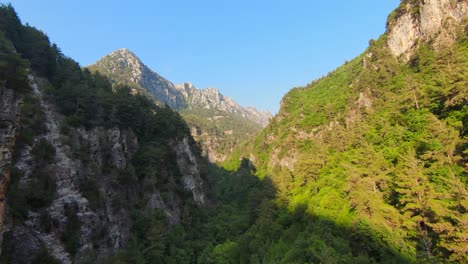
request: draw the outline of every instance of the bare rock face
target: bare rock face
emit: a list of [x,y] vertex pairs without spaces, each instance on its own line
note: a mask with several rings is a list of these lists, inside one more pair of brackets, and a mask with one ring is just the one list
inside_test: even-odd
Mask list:
[[1,254],[2,236],[5,229],[4,222],[4,206],[6,190],[7,190],[10,179],[10,169],[12,161],[12,152],[15,144],[17,133],[19,129],[19,110],[21,101],[14,91],[0,86],[0,252]]
[[464,1],[438,0],[425,0],[415,4],[408,3],[408,1],[403,2],[399,9],[402,14],[394,21],[390,21],[388,31],[388,39],[387,43],[393,55],[397,57],[402,57],[403,61],[408,61],[419,40],[427,41],[434,40],[432,44],[436,49],[442,47],[449,45],[455,41],[455,30],[454,25],[467,18],[468,8],[468,2]]
[[[72,263],[76,260],[86,255],[89,250],[93,250],[96,232],[103,229],[107,230],[105,235],[106,245],[102,246],[101,250],[118,249],[125,246],[130,233],[131,223],[129,212],[112,206],[116,190],[110,187],[102,189],[104,204],[104,208],[92,208],[88,199],[84,197],[81,191],[80,184],[83,178],[91,174],[100,174],[100,166],[107,155],[112,165],[117,169],[124,169],[138,148],[138,143],[134,135],[128,132],[123,132],[116,128],[108,129],[98,127],[88,131],[80,129],[71,132],[69,141],[76,146],[88,146],[90,164],[85,165],[82,160],[72,156],[70,146],[63,143],[63,137],[60,133],[58,120],[60,120],[53,106],[44,99],[37,80],[30,74],[29,79],[34,95],[39,99],[41,107],[44,112],[47,132],[33,141],[38,142],[41,138],[47,140],[55,149],[54,163],[48,166],[48,170],[52,175],[56,185],[55,195],[52,202],[41,213],[29,211],[23,225],[15,225],[7,232],[11,252],[20,252],[22,257],[18,259],[19,263],[30,263],[28,258],[35,255],[26,253],[36,253],[39,248],[46,248],[50,254],[62,263]],[[79,240],[80,246],[75,256],[71,256],[64,246],[62,235],[68,224],[73,220],[69,217],[76,217],[79,227]],[[21,150],[14,167],[23,172],[20,182],[25,185],[30,181],[31,173],[35,165],[31,155],[31,147],[25,145]],[[44,214],[48,216],[53,226],[54,232],[44,228],[43,218]],[[105,153],[107,148],[111,153]],[[7,106],[0,109],[8,109]]]
[[194,201],[201,205],[205,205],[206,201],[205,193],[203,189],[203,180],[201,179],[199,167],[198,162],[190,147],[188,143],[188,139],[186,136],[180,143],[179,141],[176,148],[177,158],[177,163],[180,171],[183,177],[184,187],[188,190],[192,192]]

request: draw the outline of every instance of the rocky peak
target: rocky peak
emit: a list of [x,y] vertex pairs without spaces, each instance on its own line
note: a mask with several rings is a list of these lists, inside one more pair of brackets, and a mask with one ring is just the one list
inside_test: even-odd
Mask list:
[[229,97],[225,96],[216,88],[197,89],[192,83],[183,83],[175,85],[152,70],[143,63],[133,52],[126,48],[121,48],[105,56],[94,64],[87,67],[92,71],[98,71],[109,77],[116,83],[121,83],[129,85],[136,86],[138,92],[151,96],[157,100],[167,104],[172,108],[176,110],[182,110],[193,107],[197,108],[218,110],[226,112],[230,114],[235,114],[253,121],[265,127],[272,116],[269,112],[259,111],[252,107],[242,107]]
[[430,43],[437,49],[449,45],[455,41],[456,37],[456,25],[467,18],[468,5],[468,1],[434,0],[404,0],[400,5],[389,17],[387,34],[388,38],[387,43],[393,55],[397,57],[401,57],[404,61],[408,61],[413,51],[418,46],[419,40]]
[[268,111],[260,111],[253,107],[243,107],[229,97],[222,94],[220,92],[217,88],[213,88],[197,89],[192,83],[184,83],[175,85],[176,89],[180,91],[187,98],[189,106],[197,108],[221,110],[230,114],[238,115],[253,121],[263,126],[267,125],[272,116]]
[[139,93],[146,94],[174,109],[179,110],[186,107],[185,99],[183,95],[176,89],[172,83],[153,71],[140,60],[133,52],[126,48],[122,48],[111,53],[105,56],[95,63],[96,64],[87,67],[92,71],[97,71],[111,78],[115,83],[117,83],[129,85],[136,88],[135,92]]
[[132,75],[131,82],[137,83],[141,77],[143,65],[139,58],[132,52],[126,48],[122,48],[113,52],[96,63],[99,64],[112,64],[113,71],[125,71],[130,70]]

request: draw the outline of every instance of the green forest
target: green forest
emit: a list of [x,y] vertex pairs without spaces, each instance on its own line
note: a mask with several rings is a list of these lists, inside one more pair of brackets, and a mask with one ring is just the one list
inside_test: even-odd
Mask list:
[[[28,84],[28,74],[34,73],[45,81],[47,100],[53,103],[64,118],[61,129],[64,135],[77,128],[114,127],[134,131],[140,142],[140,148],[127,169],[119,171],[109,167],[104,173],[122,193],[139,184],[161,186],[165,194],[176,192],[185,199],[179,223],[170,225],[162,211],[144,209],[145,187],[138,198],[120,197],[119,206],[130,209],[132,217],[131,236],[126,246],[106,255],[92,250],[76,263],[356,263],[468,263],[468,21],[457,26],[457,38],[452,45],[438,49],[425,42],[420,43],[408,62],[403,62],[391,54],[387,46],[387,34],[370,41],[366,51],[327,75],[303,87],[294,88],[283,97],[280,110],[267,127],[249,142],[227,142],[221,149],[237,147],[224,163],[212,164],[205,160],[201,166],[202,177],[206,182],[209,203],[205,206],[197,206],[179,183],[167,175],[178,175],[170,144],[174,138],[189,137],[192,145],[198,146],[191,137],[188,126],[179,114],[141,95],[132,95],[129,87],[112,88],[112,83],[103,76],[89,72],[72,59],[67,57],[39,29],[22,24],[11,5],[1,5],[0,10],[0,89],[14,89],[23,99],[18,145],[33,145],[32,138],[44,132],[43,116]],[[40,142],[34,145],[33,154],[37,161],[36,176],[29,189],[21,190],[13,172],[7,195],[7,200],[14,222],[21,223],[29,211],[36,211],[50,203],[55,189],[54,181],[41,168],[50,162],[55,154],[49,142]],[[74,255],[80,246],[79,221],[73,221],[74,212],[70,211],[70,220],[62,240],[69,254]],[[84,181],[81,190],[95,208],[104,206],[97,190],[101,183],[97,178]],[[34,263],[61,263],[44,247],[35,256]],[[6,263],[14,263],[15,256],[10,254],[6,236],[0,260]],[[196,117],[184,113],[187,122]],[[392,13],[388,20],[396,19],[397,13]],[[223,128],[227,130],[234,124],[226,123]],[[77,149],[76,155],[86,151]],[[96,238],[97,249],[101,240]]]

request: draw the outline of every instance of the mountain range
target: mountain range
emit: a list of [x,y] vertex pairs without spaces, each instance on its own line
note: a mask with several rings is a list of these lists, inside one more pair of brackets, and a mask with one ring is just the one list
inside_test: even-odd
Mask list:
[[123,48],[106,55],[94,64],[87,67],[91,72],[98,72],[111,79],[115,85],[124,84],[133,87],[134,93],[143,94],[181,113],[191,127],[192,135],[202,146],[205,154],[212,162],[223,161],[236,145],[242,141],[250,138],[267,125],[272,116],[269,112],[258,110],[252,107],[242,107],[229,97],[222,95],[217,88],[196,89],[191,83],[184,83],[175,85],[149,68],[130,50]]
[[364,52],[323,77],[289,91],[282,99],[279,113],[266,123],[261,112],[241,107],[214,89],[198,90],[188,83],[174,85],[148,68],[128,49],[117,50],[88,68],[84,68],[61,52],[42,31],[21,23],[12,5],[0,5],[0,263],[351,263],[468,263],[468,3],[464,1],[440,0],[404,0],[388,17],[386,31],[377,39],[372,39]]

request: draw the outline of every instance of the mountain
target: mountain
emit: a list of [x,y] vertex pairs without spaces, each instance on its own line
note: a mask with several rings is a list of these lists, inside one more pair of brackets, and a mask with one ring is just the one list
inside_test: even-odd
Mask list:
[[[31,26],[22,25],[12,6],[1,4],[0,9],[0,246],[0,263],[95,263],[96,259],[111,257],[121,249],[139,245],[151,260],[160,262],[158,242],[165,236],[164,232],[184,220],[192,211],[210,205],[206,168],[208,164],[190,134],[190,130],[178,113],[164,106],[157,105],[147,97],[133,94],[131,87],[122,87],[117,91],[113,91],[111,82],[102,76],[82,70],[78,63],[63,55],[56,45],[51,45],[47,36]],[[133,259],[135,263],[142,263],[142,256]]]
[[[178,113],[157,103],[136,85],[119,85],[103,76],[81,68],[75,61],[63,55],[44,33],[28,25],[22,25],[11,5],[0,5],[0,263],[468,263],[468,209],[468,75],[468,5],[467,1],[435,0],[405,0],[388,17],[387,30],[378,40],[369,40],[369,46],[362,54],[321,78],[287,93],[282,100],[280,111],[259,134],[235,148],[220,166],[207,161],[191,134],[207,140],[206,145],[220,143],[206,132],[209,128],[229,136],[239,120],[226,118],[226,110],[187,106]],[[173,89],[198,97],[188,83]],[[218,92],[208,88],[209,96],[221,100]]]
[[[362,54],[321,78],[287,93],[282,100],[280,110],[267,127],[250,143],[235,151],[225,164],[225,169],[255,168],[254,175],[274,185],[276,201],[295,213],[293,218],[271,205],[265,212],[272,218],[261,217],[233,243],[227,240],[220,248],[230,247],[242,251],[242,244],[249,243],[250,254],[239,253],[238,258],[254,255],[266,263],[450,263],[468,263],[468,187],[468,134],[468,2],[443,0],[405,0],[388,16],[387,31],[379,39],[369,41],[369,47]],[[274,258],[279,250],[284,257]],[[269,241],[266,246],[260,241]]]
[[134,87],[136,93],[140,93],[152,96],[157,100],[167,105],[173,109],[178,110],[183,109],[187,107],[186,99],[179,90],[177,90],[173,84],[150,69],[145,65],[141,61],[134,53],[127,49],[123,48],[115,51],[104,57],[95,63],[96,64],[87,67],[92,71],[98,71],[102,74],[111,77],[112,82],[119,84],[125,84]]
[[192,135],[203,148],[204,155],[214,162],[223,161],[233,148],[246,139],[250,138],[267,125],[272,116],[269,112],[259,111],[252,107],[242,107],[229,97],[222,95],[217,88],[196,89],[191,83],[184,83],[175,85],[147,67],[133,52],[124,48],[115,51],[105,56],[94,64],[87,67],[93,72],[98,72],[110,78],[116,85],[121,84],[129,85],[134,88],[134,92],[146,95],[160,102],[168,105],[173,109],[179,111],[191,127]]
[[254,122],[264,127],[266,126],[272,117],[271,113],[264,111],[260,111],[253,107],[242,107],[230,98],[221,94],[217,88],[196,89],[191,83],[183,83],[181,84],[175,85],[175,89],[179,91],[187,100],[188,104],[187,110],[200,109],[205,109],[225,112],[229,114],[236,115],[240,117]]

